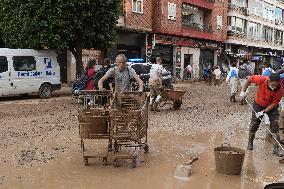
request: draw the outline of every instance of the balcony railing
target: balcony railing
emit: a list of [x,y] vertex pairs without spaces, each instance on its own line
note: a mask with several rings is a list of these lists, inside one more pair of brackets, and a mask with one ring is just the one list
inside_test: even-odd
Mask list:
[[215,0],[205,0],[209,2],[215,3]]
[[196,23],[189,21],[183,21],[183,25],[189,27],[193,28],[200,31],[212,32],[212,25],[208,24],[204,24]]

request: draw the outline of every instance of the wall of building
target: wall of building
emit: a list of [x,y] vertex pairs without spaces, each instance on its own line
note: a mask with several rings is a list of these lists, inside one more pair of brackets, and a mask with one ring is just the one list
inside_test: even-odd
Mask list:
[[132,10],[132,0],[125,0],[124,11],[124,26],[125,28],[130,29],[142,31],[152,31],[152,13],[153,5],[152,0],[143,0],[143,12],[142,14],[138,13],[134,13]]
[[[158,1],[153,1],[154,6],[153,13],[154,11],[153,22],[153,31],[157,33],[160,33],[172,35],[181,35],[182,28],[181,27],[181,0],[162,0]],[[176,20],[169,20],[168,17],[168,2],[177,4],[176,5]]]
[[[228,4],[228,0],[222,0],[224,1],[216,0],[214,6],[214,8],[212,12],[212,16],[211,20],[213,32],[213,39],[217,41],[225,41],[227,37],[227,20]],[[218,16],[222,16],[222,27],[220,31],[217,27],[217,18]]]

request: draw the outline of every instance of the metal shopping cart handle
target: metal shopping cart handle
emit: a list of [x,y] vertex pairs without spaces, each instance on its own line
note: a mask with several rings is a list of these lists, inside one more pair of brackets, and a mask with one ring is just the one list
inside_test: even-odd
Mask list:
[[145,92],[141,91],[125,91],[120,94],[134,94],[141,95]]
[[78,92],[79,95],[92,94],[108,94],[109,92],[109,94],[113,92],[110,90],[81,90],[79,91]]

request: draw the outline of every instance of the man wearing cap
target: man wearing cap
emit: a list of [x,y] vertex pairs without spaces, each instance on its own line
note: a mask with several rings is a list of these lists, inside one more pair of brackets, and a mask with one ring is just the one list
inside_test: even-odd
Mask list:
[[[249,150],[253,150],[253,139],[254,141],[256,131],[257,131],[262,119],[265,124],[270,125],[270,129],[278,141],[279,143],[280,141],[278,118],[279,119],[278,105],[283,95],[283,90],[280,84],[280,78],[279,74],[274,73],[269,76],[270,77],[258,75],[254,75],[250,77],[245,84],[240,94],[241,98],[245,98],[247,89],[252,83],[256,84],[258,87],[256,97],[253,106],[254,111],[252,111],[252,115],[249,132],[249,139],[247,149]],[[280,157],[283,155],[279,152],[279,147],[276,141],[274,141],[273,150],[273,154]]]

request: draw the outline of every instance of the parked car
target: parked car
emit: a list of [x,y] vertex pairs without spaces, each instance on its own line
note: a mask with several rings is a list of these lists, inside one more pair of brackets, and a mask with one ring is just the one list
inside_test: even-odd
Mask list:
[[[129,66],[134,69],[136,73],[144,83],[144,91],[149,91],[149,86],[148,86],[150,75],[150,71],[152,64],[150,63],[134,63]],[[166,87],[167,88],[172,88],[172,73],[164,68],[163,67],[162,76],[162,85]],[[136,90],[138,90],[138,84],[135,79],[132,79],[131,82],[131,89],[135,91]]]

